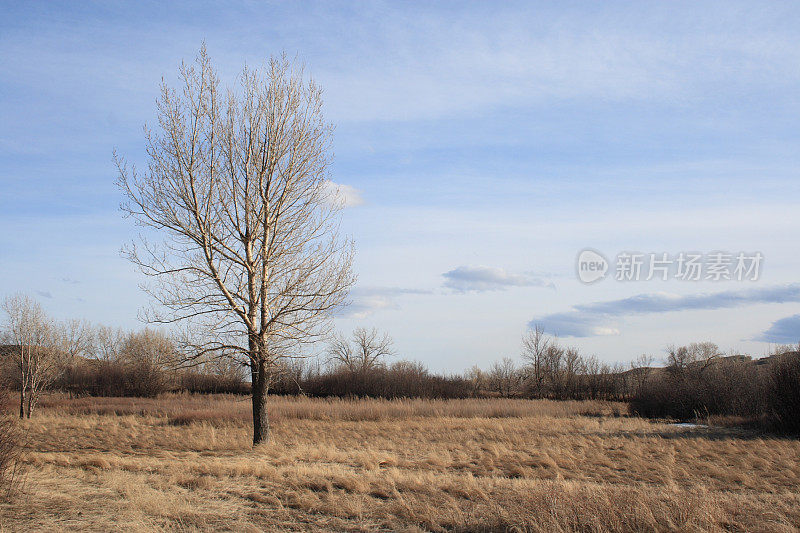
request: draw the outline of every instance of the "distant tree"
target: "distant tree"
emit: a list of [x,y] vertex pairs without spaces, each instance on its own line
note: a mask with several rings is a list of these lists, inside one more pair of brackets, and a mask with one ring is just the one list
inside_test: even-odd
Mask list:
[[551,396],[558,396],[561,392],[562,375],[564,363],[565,348],[559,345],[554,338],[548,345],[544,351],[543,360],[543,371],[545,378],[546,388]]
[[796,345],[786,344],[780,344],[776,345],[770,350],[769,355],[783,355],[789,353],[796,352],[794,351],[800,352],[800,342]]
[[652,365],[654,360],[653,356],[647,354],[643,354],[630,363],[630,372],[633,378],[633,394],[637,394],[647,382],[652,372]]
[[695,342],[685,346],[678,347],[673,345],[667,346],[667,364],[668,368],[675,372],[681,373],[693,365],[699,370],[703,370],[707,367],[718,357],[721,352],[718,346],[711,342]]
[[328,350],[329,361],[341,366],[353,373],[362,374],[382,364],[385,358],[394,354],[392,338],[386,333],[381,333],[375,328],[368,330],[364,328],[356,328],[349,340],[341,336],[335,336],[330,343]]
[[178,90],[163,85],[157,106],[159,131],[146,131],[148,166],[143,175],[118,158],[119,184],[127,199],[121,208],[140,224],[165,235],[162,244],[145,241],[128,249],[128,257],[155,281],[148,289],[158,305],[144,318],[165,324],[180,321],[191,324],[191,334],[185,336],[182,351],[202,360],[211,354],[234,358],[249,366],[252,384],[253,444],[268,441],[267,392],[284,359],[299,355],[302,346],[322,339],[328,332],[333,312],[343,304],[352,283],[352,243],[339,237],[338,226],[343,200],[328,179],[332,127],[322,117],[322,90],[284,57],[271,59],[264,70],[243,69],[238,89],[221,90],[219,79],[203,46],[193,68],[182,64]]
[[534,329],[530,329],[523,335],[522,342],[522,350],[521,357],[527,362],[526,374],[532,390],[532,394],[536,397],[541,397],[544,393],[545,381],[547,377],[546,372],[545,359],[545,355],[550,348],[553,341],[550,337],[546,336],[543,329],[540,325],[535,325]]
[[180,357],[172,339],[160,331],[146,329],[141,331],[128,334],[122,342],[119,351],[119,360],[128,370],[129,388],[138,395],[145,396],[154,396],[167,388],[170,380],[168,373],[178,365]]
[[564,352],[562,378],[562,392],[561,396],[564,398],[574,398],[577,393],[578,375],[584,373],[584,361],[579,351],[576,347],[567,347]]
[[472,397],[476,397],[480,395],[482,390],[486,387],[486,382],[487,380],[486,373],[476,365],[475,365],[466,371],[465,378],[470,387],[470,394]]
[[4,344],[8,344],[6,356],[11,357],[17,370],[20,383],[20,401],[19,418],[30,418],[37,404],[41,392],[55,380],[63,367],[64,353],[61,349],[63,345],[51,318],[47,316],[39,303],[25,295],[18,294],[5,299],[3,306],[6,316],[6,322],[4,330]]
[[584,360],[584,376],[586,384],[586,395],[592,399],[597,399],[601,392],[602,388],[602,375],[604,370],[602,365],[595,356],[590,356]]
[[515,391],[520,380],[520,375],[514,362],[511,358],[506,357],[500,361],[496,361],[491,367],[488,373],[488,381],[493,389],[503,397],[510,397]]
[[95,336],[94,328],[86,321],[72,319],[56,325],[56,332],[61,350],[70,362],[76,357],[90,355],[94,348]]
[[94,357],[102,361],[111,362],[117,361],[119,357],[120,351],[125,335],[121,329],[101,325],[96,327],[93,336],[93,347]]

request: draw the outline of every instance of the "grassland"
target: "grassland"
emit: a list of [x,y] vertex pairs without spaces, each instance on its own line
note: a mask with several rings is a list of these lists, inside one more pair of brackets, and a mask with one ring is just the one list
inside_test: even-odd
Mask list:
[[766,437],[736,429],[689,429],[624,416],[625,405],[594,402],[555,402],[514,400],[414,401],[334,401],[282,398],[273,399],[273,441],[254,450],[250,445],[249,402],[233,397],[166,396],[157,400],[48,397],[32,420],[24,422],[29,436],[25,485],[15,500],[1,508],[2,531],[35,530],[261,530],[364,531],[382,530],[525,531],[795,531],[800,525],[800,441]]

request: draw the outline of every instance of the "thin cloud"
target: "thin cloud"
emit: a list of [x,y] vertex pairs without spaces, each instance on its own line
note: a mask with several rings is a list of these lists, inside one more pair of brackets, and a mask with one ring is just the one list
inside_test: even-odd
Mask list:
[[766,330],[760,335],[752,340],[775,343],[795,343],[800,342],[800,314],[795,315],[783,318],[776,321]]
[[[465,9],[464,16],[448,25],[436,24],[436,30],[390,8],[383,19],[404,29],[382,27],[370,43],[371,49],[357,56],[390,57],[391,61],[355,61],[324,70],[326,88],[340,120],[402,120],[449,116],[497,106],[527,106],[548,100],[585,99],[608,101],[667,101],[704,99],[709,86],[758,86],[767,82],[789,84],[796,82],[795,64],[798,54],[792,49],[795,37],[776,28],[771,32],[731,31],[731,25],[742,30],[752,30],[745,17],[720,18],[718,10],[697,10],[692,15],[703,22],[704,32],[681,33],[681,40],[674,39],[676,19],[649,8],[636,17],[638,27],[630,26],[628,14],[613,10],[589,16],[571,13],[548,28],[530,31],[539,10],[494,9],[491,18]],[[774,9],[767,17],[791,16]],[[505,35],[503,39],[487,39],[492,33]]]
[[405,295],[410,295],[431,294],[431,291],[391,287],[370,287],[358,288],[358,287],[349,292],[352,300],[349,305],[343,308],[337,313],[337,317],[344,318],[364,319],[379,311],[386,310],[396,310],[401,308],[397,301],[397,297]]
[[569,311],[551,314],[532,320],[528,326],[539,325],[549,332],[565,337],[584,337],[619,334],[619,330],[615,327],[614,319],[632,315],[641,315],[690,310],[710,310],[743,306],[762,303],[775,303],[800,302],[800,284],[788,284],[765,288],[681,296],[662,293],[636,295],[628,298],[573,306]]
[[443,286],[458,292],[478,292],[504,290],[511,287],[545,287],[554,288],[553,283],[525,274],[512,273],[500,268],[481,266],[460,266],[441,275],[445,278]]
[[355,207],[364,204],[364,201],[359,190],[349,185],[339,184],[329,180],[325,180],[325,189],[331,201],[341,205],[344,207]]
[[53,297],[52,293],[49,291],[40,290],[36,290],[36,294],[40,296],[45,298],[52,299]]

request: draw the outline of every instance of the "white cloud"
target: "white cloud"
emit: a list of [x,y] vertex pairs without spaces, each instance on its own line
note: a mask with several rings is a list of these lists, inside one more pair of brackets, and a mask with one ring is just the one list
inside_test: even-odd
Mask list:
[[392,287],[367,287],[361,288],[357,287],[350,292],[350,296],[352,300],[350,304],[339,312],[338,316],[342,318],[364,319],[379,311],[386,310],[395,310],[400,309],[400,305],[395,301],[398,296],[414,294],[430,294],[430,291]]
[[502,290],[511,287],[528,287],[533,286],[554,288],[553,284],[526,274],[512,273],[500,268],[484,266],[460,266],[441,275],[445,278],[444,286],[459,292],[476,292]]
[[615,328],[601,327],[597,327],[593,329],[593,334],[597,336],[613,336],[620,335],[620,330]]
[[325,184],[326,193],[330,196],[331,201],[341,205],[346,208],[358,206],[364,204],[364,201],[359,190],[349,185],[339,184],[326,179]]

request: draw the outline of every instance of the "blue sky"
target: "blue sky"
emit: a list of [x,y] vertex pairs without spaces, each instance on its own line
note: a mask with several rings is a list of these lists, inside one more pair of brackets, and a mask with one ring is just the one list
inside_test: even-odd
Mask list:
[[[344,212],[343,225],[356,241],[358,281],[351,308],[336,321],[340,329],[375,325],[393,334],[401,357],[421,360],[436,370],[457,370],[519,353],[520,335],[534,322],[605,361],[626,361],[646,352],[662,357],[664,345],[710,339],[726,349],[762,355],[771,343],[800,341],[800,292],[797,287],[800,171],[800,5],[794,3],[584,3],[352,2],[346,3],[0,2],[0,295],[22,290],[38,297],[52,314],[139,328],[136,313],[147,301],[137,286],[143,279],[118,255],[121,246],[135,236],[135,228],[120,216],[112,155],[115,148],[133,162],[144,163],[142,125],[153,120],[158,82],[174,80],[180,60],[191,60],[204,40],[224,80],[231,83],[240,69],[283,51],[300,58],[325,90],[327,117],[336,124],[333,180],[352,189],[354,204]],[[574,258],[587,246],[613,258],[618,252],[760,251],[765,259],[759,281],[659,281],[579,283]]]

